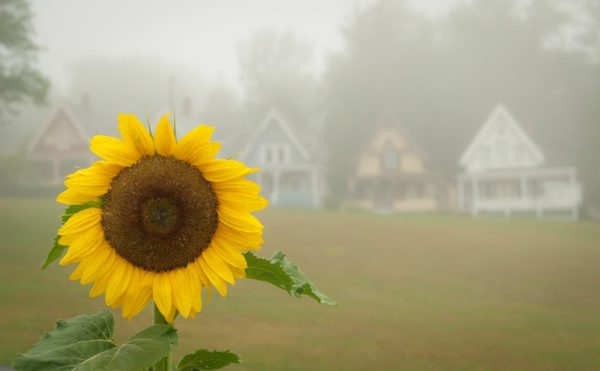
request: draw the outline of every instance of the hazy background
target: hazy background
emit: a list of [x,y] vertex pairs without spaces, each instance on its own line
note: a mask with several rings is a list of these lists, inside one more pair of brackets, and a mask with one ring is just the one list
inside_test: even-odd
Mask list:
[[[239,369],[257,370],[442,369],[597,369],[600,365],[600,295],[599,291],[600,205],[600,0],[437,0],[405,1],[399,0],[117,1],[37,0],[24,10],[24,34],[30,33],[33,45],[25,41],[24,51],[10,54],[11,36],[18,30],[2,17],[0,58],[0,230],[5,237],[0,247],[7,257],[0,270],[0,329],[17,340],[0,344],[0,362],[9,363],[58,318],[103,307],[100,300],[87,300],[84,289],[66,279],[66,268],[54,267],[43,273],[37,272],[54,235],[60,209],[50,200],[63,186],[23,184],[22,170],[27,167],[27,146],[59,102],[71,107],[89,134],[114,133],[117,112],[133,112],[152,121],[160,114],[174,109],[183,130],[201,122],[215,125],[226,156],[246,151],[247,142],[271,108],[281,112],[323,171],[321,210],[276,209],[263,212],[266,229],[265,255],[282,248],[330,295],[343,304],[339,310],[300,303],[262,286],[243,282],[229,298],[208,306],[197,321],[182,321],[183,342],[238,351],[246,361]],[[497,103],[503,103],[545,155],[547,166],[574,166],[582,193],[579,221],[489,218],[475,219],[458,214],[455,203],[460,157]],[[384,112],[391,112],[426,154],[428,169],[447,190],[447,204],[438,212],[396,214],[348,211],[349,183],[365,141],[373,135]],[[129,332],[142,327],[142,320],[122,323]],[[24,81],[9,79],[10,71],[22,71]],[[60,290],[61,301],[49,294]]]
[[[99,121],[110,123],[116,112],[127,111],[153,117],[166,110],[181,111],[184,100],[191,108],[193,120],[220,125],[225,138],[253,132],[271,107],[283,112],[298,132],[306,128],[319,133],[319,145],[325,153],[317,159],[328,167],[329,205],[336,205],[346,186],[345,180],[355,161],[350,152],[372,128],[381,112],[390,109],[427,152],[433,169],[451,180],[459,170],[457,160],[496,103],[503,103],[543,150],[550,166],[577,166],[584,190],[584,212],[598,209],[600,184],[594,161],[599,151],[596,142],[599,136],[597,93],[600,79],[598,60],[598,5],[597,1],[433,1],[264,1],[252,2],[168,1],[85,2],[60,0],[31,2],[33,39],[39,47],[36,67],[50,82],[45,115],[54,102],[64,100],[77,107],[85,99]],[[34,132],[35,120],[29,119],[5,130],[0,140],[14,142],[17,135],[10,130]],[[90,134],[108,130],[94,123]],[[3,151],[8,155],[19,151],[9,144]],[[244,150],[243,142],[236,148],[224,147],[233,153]],[[3,114],[2,122],[10,123],[12,117]],[[338,140],[341,132],[346,140]]]

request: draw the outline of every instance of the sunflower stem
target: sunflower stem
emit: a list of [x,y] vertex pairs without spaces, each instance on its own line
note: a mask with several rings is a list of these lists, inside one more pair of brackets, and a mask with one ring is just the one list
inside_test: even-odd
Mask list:
[[[154,371],[172,371],[172,352],[169,352],[168,355],[155,364]],[[160,311],[154,302],[154,317],[153,324],[162,324],[171,325],[164,317]]]

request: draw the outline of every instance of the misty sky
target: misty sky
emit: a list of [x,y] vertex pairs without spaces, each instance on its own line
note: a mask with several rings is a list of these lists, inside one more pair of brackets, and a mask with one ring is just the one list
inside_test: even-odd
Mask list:
[[[186,66],[195,68],[206,77],[219,76],[232,83],[237,83],[236,45],[258,29],[269,28],[280,30],[292,29],[301,37],[313,43],[315,47],[316,68],[320,68],[329,53],[341,45],[340,27],[353,10],[367,5],[374,0],[255,0],[251,1],[219,0],[155,0],[151,1],[139,0],[96,0],[92,1],[70,0],[32,0],[32,6],[37,42],[43,47],[39,59],[40,69],[49,76],[59,91],[64,90],[67,84],[66,75],[70,64],[85,57],[104,55],[119,57],[136,54],[151,58],[160,58],[175,66]],[[434,16],[443,12],[457,0],[413,0],[414,7]]]

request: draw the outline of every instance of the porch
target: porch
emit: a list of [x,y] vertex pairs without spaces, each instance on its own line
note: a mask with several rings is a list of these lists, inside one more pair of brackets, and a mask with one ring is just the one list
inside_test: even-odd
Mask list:
[[581,201],[581,189],[576,177],[576,172],[574,168],[530,168],[532,169],[504,170],[459,175],[458,184],[458,205],[460,211],[476,216],[485,213],[503,214],[506,218],[518,213],[532,213],[535,217],[540,218],[556,212],[565,212],[570,219],[578,219],[578,208]]

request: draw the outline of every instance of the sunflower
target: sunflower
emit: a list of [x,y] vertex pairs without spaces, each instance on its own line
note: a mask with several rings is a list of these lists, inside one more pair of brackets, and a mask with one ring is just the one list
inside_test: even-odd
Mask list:
[[260,249],[263,225],[250,213],[266,207],[268,201],[259,194],[259,185],[243,177],[257,170],[235,160],[215,158],[221,144],[209,140],[215,128],[204,125],[197,126],[178,141],[167,114],[161,118],[153,137],[133,114],[119,114],[118,126],[122,139],[98,135],[91,139],[90,150],[102,159],[85,168],[67,176],[65,182],[66,190],[57,196],[57,202],[69,205],[89,205],[70,217],[58,231],[60,245],[69,246],[60,264],[78,264],[70,277],[84,285],[94,283],[89,293],[93,297],[105,294],[106,304],[114,308],[121,306],[123,317],[131,318],[140,312],[152,298],[166,320],[172,323],[177,311],[184,317],[194,317],[202,308],[202,288],[206,289],[206,299],[210,300],[212,287],[223,297],[227,295],[227,283],[234,285],[235,279],[244,277],[247,264],[242,251]]

